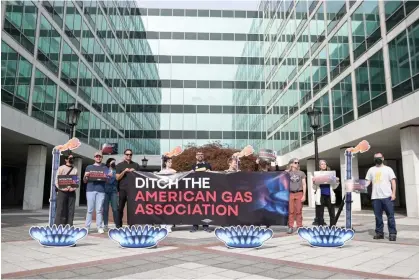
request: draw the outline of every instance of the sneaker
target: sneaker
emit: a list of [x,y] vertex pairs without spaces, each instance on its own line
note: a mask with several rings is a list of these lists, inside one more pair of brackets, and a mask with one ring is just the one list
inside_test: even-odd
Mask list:
[[293,228],[289,227],[287,231],[288,234],[292,234],[293,232]]
[[380,239],[384,239],[384,235],[380,234],[377,234],[372,238],[376,240]]
[[203,230],[206,232],[211,233],[212,231],[209,227],[205,227]]
[[195,226],[189,231],[192,233],[196,232],[197,230],[198,232],[198,227],[195,227]]
[[103,234],[104,233],[104,229],[103,228],[99,228],[98,231],[99,234]]
[[108,231],[109,230],[108,225],[105,225],[103,228],[104,231]]
[[393,234],[389,236],[389,241],[396,241],[396,235]]

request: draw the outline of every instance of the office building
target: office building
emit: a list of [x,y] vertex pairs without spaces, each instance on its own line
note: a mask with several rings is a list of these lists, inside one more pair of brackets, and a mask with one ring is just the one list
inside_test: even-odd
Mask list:
[[[408,216],[419,217],[419,112],[416,107],[419,101],[417,55],[416,40],[419,33],[419,14],[418,1],[261,1],[260,8],[264,14],[264,33],[270,40],[264,51],[265,60],[264,77],[266,89],[263,94],[269,97],[266,103],[267,117],[267,145],[278,151],[280,165],[286,165],[292,157],[300,158],[304,168],[311,174],[315,170],[313,136],[306,113],[307,108],[314,106],[322,110],[321,125],[318,131],[320,158],[326,158],[332,167],[344,177],[345,169],[344,149],[354,146],[364,139],[370,141],[371,151],[355,157],[353,165],[353,176],[363,178],[368,168],[373,165],[373,154],[381,151],[386,159],[386,164],[392,167],[398,178],[397,206],[406,207]],[[361,197],[355,194],[354,209],[361,209]],[[369,204],[369,196],[363,196],[363,204]],[[315,205],[310,194],[310,206]],[[276,116],[275,108],[282,108]]]

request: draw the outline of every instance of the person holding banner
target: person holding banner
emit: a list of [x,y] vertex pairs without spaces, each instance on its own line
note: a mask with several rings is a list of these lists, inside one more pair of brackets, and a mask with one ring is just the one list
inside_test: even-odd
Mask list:
[[109,158],[106,163],[106,167],[107,167],[109,171],[108,178],[105,185],[105,197],[103,209],[103,218],[104,228],[105,232],[108,228],[109,212],[109,203],[111,206],[113,215],[113,219],[116,226],[118,219],[118,189],[117,185],[118,183],[116,179],[116,160],[113,158]]
[[105,197],[105,186],[109,172],[108,168],[102,163],[102,153],[99,151],[94,154],[95,163],[86,167],[86,171],[83,179],[84,183],[87,183],[86,190],[87,207],[86,224],[85,224],[87,229],[90,230],[90,226],[92,222],[92,218],[93,210],[96,209],[96,222],[99,235],[104,233],[103,224],[103,208]]
[[295,219],[298,228],[303,226],[302,222],[303,220],[302,214],[303,204],[306,198],[306,174],[300,170],[299,160],[296,158],[294,158],[289,161],[289,166],[287,172],[289,173],[290,177],[289,215],[288,220],[288,229],[287,233],[292,235]]
[[[336,182],[332,184],[316,184],[316,179],[317,178],[313,177],[313,188],[315,192],[316,216],[318,225],[322,226],[326,225],[324,221],[324,207],[326,206],[328,210],[330,218],[330,226],[334,225],[335,217],[335,210],[334,205],[336,202],[336,197],[334,191],[339,185],[338,178],[336,178]],[[327,165],[327,162],[324,160],[319,160],[319,167],[320,171],[330,171],[330,169]]]
[[118,213],[118,217],[117,228],[123,227],[123,217],[125,205],[127,202],[127,198],[128,192],[127,190],[130,186],[129,180],[127,180],[126,175],[127,173],[135,171],[140,171],[140,165],[132,160],[133,153],[131,149],[126,149],[124,152],[124,161],[120,163],[116,166],[116,178],[119,183],[119,198]]
[[233,157],[230,157],[227,162],[229,167],[225,172],[231,173],[234,172],[238,172],[237,159]]
[[74,157],[70,152],[65,158],[65,164],[60,166],[58,169],[56,178],[55,179],[55,185],[58,189],[57,194],[57,203],[56,214],[54,224],[58,226],[63,224],[63,226],[67,225],[73,226],[73,223],[75,210],[76,192],[75,193],[76,188],[67,187],[63,187],[59,186],[58,181],[58,176],[65,175],[77,175],[78,169],[73,166],[74,162]]
[[[204,161],[204,154],[200,151],[199,150],[196,154],[196,158],[197,160],[195,164],[193,165],[192,169],[194,172],[211,171],[211,169],[212,169],[210,164]],[[199,227],[198,225],[193,225],[193,227],[190,231],[190,232],[194,232],[198,231]],[[204,224],[203,226],[203,230],[207,232],[211,232],[211,230],[209,228],[209,226]]]
[[[177,171],[171,168],[172,164],[172,158],[165,156],[163,158],[163,167],[160,171],[159,174],[165,174],[169,175],[171,174],[175,174]],[[162,228],[166,228],[168,232],[172,232],[172,227],[166,224],[162,224],[161,226]],[[172,226],[175,227],[175,225]]]

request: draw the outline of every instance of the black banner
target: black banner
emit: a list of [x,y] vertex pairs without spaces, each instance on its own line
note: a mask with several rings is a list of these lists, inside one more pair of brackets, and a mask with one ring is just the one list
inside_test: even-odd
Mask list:
[[144,172],[129,172],[126,177],[130,182],[128,192],[128,225],[143,224],[200,224],[225,225],[286,225],[288,217],[289,185],[289,175],[285,172],[241,172],[235,173],[199,172],[186,172],[169,175],[160,175]]

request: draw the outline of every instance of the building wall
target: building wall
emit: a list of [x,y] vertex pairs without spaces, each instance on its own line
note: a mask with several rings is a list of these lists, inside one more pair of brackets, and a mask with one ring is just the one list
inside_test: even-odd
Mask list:
[[136,5],[134,1],[46,1],[38,2],[24,1],[20,3],[8,1],[1,4],[5,7],[2,35],[2,102],[60,131],[68,133],[69,129],[65,121],[66,109],[72,104],[76,104],[82,111],[75,135],[84,143],[98,149],[104,143],[118,143],[121,150],[130,147],[136,151],[154,154],[160,150],[160,143],[155,139],[146,139],[138,136],[142,130],[156,130],[160,124],[159,114],[147,115],[131,111],[134,104],[144,104],[146,99],[153,103],[159,103],[161,97],[159,89],[152,90],[141,87],[129,87],[133,80],[146,79],[158,79],[158,73],[154,67],[142,68],[139,64],[130,63],[135,56],[151,54],[147,41],[129,40],[129,30],[142,30],[141,17],[134,14]]
[[[308,107],[315,106],[322,110],[322,120],[318,135],[322,137],[397,101],[418,90],[416,42],[419,28],[419,13],[417,9],[419,2],[389,1],[342,1],[262,1],[261,6],[264,12],[266,24],[265,34],[271,34],[273,29],[277,31],[265,48],[265,61],[269,61],[264,72],[266,88],[263,94],[269,96],[267,105],[267,146],[271,147],[282,155],[286,155],[312,141],[313,136],[306,113]],[[275,115],[275,108],[285,108]]]

